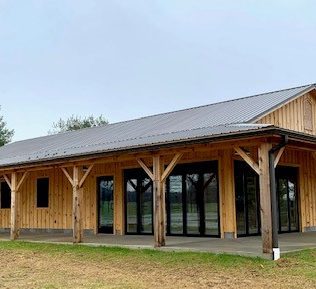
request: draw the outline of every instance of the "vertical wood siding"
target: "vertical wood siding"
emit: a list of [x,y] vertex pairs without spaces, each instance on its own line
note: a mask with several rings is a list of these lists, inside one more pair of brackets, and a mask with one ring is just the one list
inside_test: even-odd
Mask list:
[[[72,229],[72,186],[59,168],[44,171],[32,172],[26,180],[21,189],[21,228],[62,229]],[[91,172],[84,185],[83,207],[82,215],[84,228],[97,231],[97,185],[96,180],[98,176],[113,176],[115,181],[114,186],[114,205],[115,215],[114,226],[116,234],[124,234],[124,200],[123,169],[128,168],[139,167],[135,161],[131,161],[114,164],[100,164],[95,166]],[[234,184],[232,180],[234,176],[232,163],[229,159],[230,157],[239,158],[230,150],[215,150],[201,152],[185,153],[180,163],[196,162],[206,160],[219,160],[219,166],[220,212],[221,218],[221,232],[223,237],[224,232],[236,232],[236,221]],[[299,190],[300,216],[301,228],[307,228],[316,226],[316,162],[311,153],[307,152],[291,150],[286,149],[280,161],[280,165],[286,165],[297,166],[299,169]],[[49,208],[36,208],[36,179],[40,177],[49,177],[50,183]],[[0,228],[8,228],[10,223],[10,209],[0,209]],[[166,163],[171,160],[171,156],[165,159]]]
[[[265,116],[258,121],[258,123],[271,124],[275,125],[279,127],[316,135],[316,101],[315,96],[310,93],[292,101],[271,113]],[[308,107],[310,103],[311,107],[309,109]],[[312,127],[312,129],[309,128]]]

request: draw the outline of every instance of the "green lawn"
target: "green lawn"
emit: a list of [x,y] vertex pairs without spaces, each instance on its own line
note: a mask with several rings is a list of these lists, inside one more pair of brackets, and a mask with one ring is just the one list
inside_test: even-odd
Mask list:
[[135,250],[116,248],[63,245],[3,241],[0,245],[0,288],[242,288],[246,287],[251,288],[316,288],[316,250],[307,250],[296,253],[287,254],[284,258],[276,262],[256,258],[233,256],[224,254],[218,255],[208,253],[176,252],[163,252],[155,250]]

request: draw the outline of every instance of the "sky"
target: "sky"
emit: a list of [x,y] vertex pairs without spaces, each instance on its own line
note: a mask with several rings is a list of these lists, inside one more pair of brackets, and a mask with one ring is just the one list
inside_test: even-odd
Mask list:
[[159,0],[94,0],[0,0],[0,112],[4,117],[8,127],[15,130],[14,141],[45,135],[59,118],[66,118],[72,115],[103,115],[110,123],[168,111],[176,110],[259,93],[302,85],[316,82],[316,1],[312,0],[266,0],[262,1],[252,0]]

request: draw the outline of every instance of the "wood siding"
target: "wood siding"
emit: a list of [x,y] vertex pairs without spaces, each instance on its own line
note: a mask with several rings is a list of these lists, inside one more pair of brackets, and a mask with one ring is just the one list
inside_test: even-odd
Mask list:
[[[21,197],[21,228],[48,229],[72,229],[72,187],[60,168],[58,168],[42,171],[31,172],[22,186],[20,191]],[[96,180],[98,176],[114,176],[114,215],[114,230],[116,234],[124,234],[124,197],[123,172],[125,168],[140,168],[136,161],[95,165],[83,186],[83,205],[82,209],[83,227],[97,232],[97,188]],[[185,153],[180,163],[185,163],[212,160],[218,160],[219,168],[220,210],[221,236],[223,237],[225,233],[236,233],[236,223],[233,160],[240,158],[230,149],[223,149],[221,150],[199,151],[195,152]],[[279,165],[287,165],[299,167],[299,203],[301,229],[304,230],[309,228],[316,227],[316,161],[310,152],[286,149],[280,161]],[[36,208],[36,179],[41,177],[49,177],[50,183],[49,208]],[[10,209],[0,209],[0,228],[8,228],[10,224]],[[171,161],[172,155],[165,158],[166,162]],[[249,150],[254,152],[254,158],[257,159],[256,150]],[[150,161],[148,158],[147,162],[150,166]]]
[[316,135],[316,101],[315,94],[309,93],[292,101],[277,109],[271,113],[261,118],[257,123],[272,124],[279,127],[306,133]]

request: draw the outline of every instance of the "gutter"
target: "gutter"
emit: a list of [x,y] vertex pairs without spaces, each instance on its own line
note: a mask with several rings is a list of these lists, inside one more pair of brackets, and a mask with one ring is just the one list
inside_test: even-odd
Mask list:
[[275,153],[288,144],[288,135],[284,135],[282,141],[278,144],[273,147],[269,150],[269,163],[270,185],[270,191],[271,203],[272,225],[272,240],[273,256],[273,260],[278,260],[280,257],[280,251],[278,239],[278,217],[277,196],[276,183],[275,168],[274,164],[275,160]]

